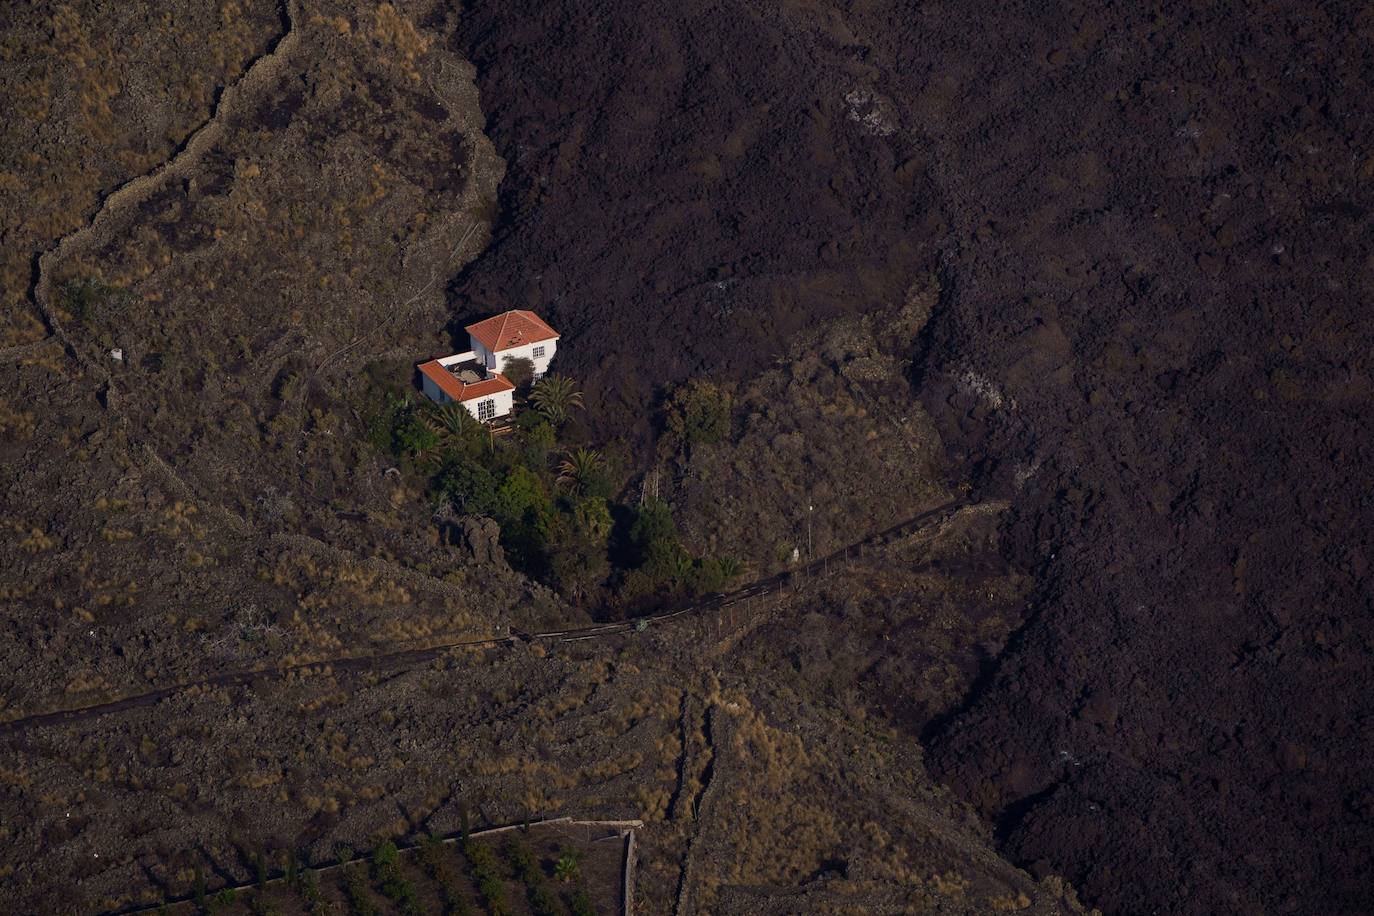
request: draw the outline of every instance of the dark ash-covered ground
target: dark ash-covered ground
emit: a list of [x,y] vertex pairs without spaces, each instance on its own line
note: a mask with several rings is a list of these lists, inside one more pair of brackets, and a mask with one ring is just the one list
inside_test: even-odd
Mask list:
[[[27,150],[14,126],[4,135],[5,320],[0,359],[0,861],[0,880],[14,912],[89,913],[194,898],[199,876],[212,894],[294,864],[313,869],[383,843],[458,832],[468,812],[477,827],[560,815],[643,819],[636,884],[640,912],[793,911],[1081,912],[1074,889],[1056,875],[1037,879],[998,856],[988,824],[926,773],[919,728],[957,705],[985,658],[1024,620],[1029,579],[1006,568],[998,550],[1004,502],[985,500],[798,581],[779,594],[583,642],[495,638],[587,622],[587,612],[504,562],[489,520],[450,525],[427,493],[427,467],[387,451],[371,435],[373,371],[440,352],[453,311],[443,288],[498,232],[518,225],[519,180],[496,200],[506,163],[489,142],[471,65],[454,51],[463,19],[443,4],[302,2],[248,6],[183,0],[161,19],[92,2],[37,2],[5,26],[0,90],[29,99],[40,140]],[[599,442],[633,456],[613,488],[628,492],[649,472],[697,549],[729,549],[750,577],[777,571],[801,548],[827,553],[968,492],[930,416],[912,399],[911,359],[940,289],[920,258],[854,306],[842,292],[848,273],[836,266],[827,300],[803,270],[794,287],[830,309],[798,312],[805,336],[780,330],[713,389],[734,395],[716,442],[634,439],[653,427],[643,399],[678,370],[645,362],[633,375],[589,368],[607,355],[653,356],[628,322],[602,337],[570,336],[564,364],[590,392],[622,391],[634,414],[588,397]],[[132,118],[192,78],[200,88],[166,121]],[[690,322],[690,296],[665,327],[677,334]],[[74,88],[63,78],[95,61],[90,84]],[[488,637],[483,647],[406,653]],[[557,296],[527,303],[560,318]],[[736,287],[716,278],[712,297]]]
[[[1356,4],[1259,5],[1209,10],[1082,4],[587,4],[532,2],[475,5],[459,37],[474,63],[494,142],[510,166],[498,241],[454,287],[472,302],[540,300],[569,333],[569,360],[602,391],[608,426],[630,416],[657,384],[698,371],[742,372],[814,320],[898,298],[920,268],[939,260],[945,289],[917,371],[922,398],[953,447],[990,490],[1014,496],[1014,558],[1039,578],[1032,620],[988,669],[961,712],[925,730],[940,775],[988,816],[1012,860],[1069,877],[1110,912],[1359,912],[1371,897],[1374,727],[1367,690],[1374,671],[1369,574],[1370,325],[1361,309],[1371,296],[1371,15]],[[615,349],[586,345],[606,338],[635,342]]]
[[[20,116],[1,133],[0,479],[4,721],[0,882],[20,910],[83,912],[190,894],[197,867],[240,884],[263,849],[318,864],[346,845],[456,830],[465,803],[489,823],[560,814],[645,818],[640,888],[646,910],[1077,910],[1074,892],[1110,913],[1364,912],[1373,893],[1374,809],[1369,495],[1371,215],[1371,15],[1352,4],[1211,11],[1076,4],[509,2],[176,2],[161,19],[132,6],[36,0],[1,18],[4,93]],[[818,502],[817,548],[836,547],[970,487],[984,500],[954,528],[901,543],[742,614],[554,652],[523,644],[453,654],[425,670],[332,670],[332,657],[585,619],[513,569],[442,538],[416,473],[394,474],[358,430],[364,364],[430,355],[468,318],[508,306],[535,307],[565,332],[558,365],[586,390],[588,432],[662,478],[685,537],[703,548],[732,544],[761,573],[800,547],[809,502]],[[670,455],[654,442],[654,406],[666,387],[702,374],[736,395],[731,436],[713,446]],[[201,692],[53,728],[22,725],[28,716],[289,659],[320,662],[306,678]],[[86,314],[61,291],[96,277],[108,292]]]

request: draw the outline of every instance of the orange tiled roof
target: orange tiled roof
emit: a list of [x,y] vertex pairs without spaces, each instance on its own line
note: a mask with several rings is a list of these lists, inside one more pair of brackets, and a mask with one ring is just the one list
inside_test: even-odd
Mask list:
[[500,373],[492,373],[492,377],[475,383],[464,383],[435,359],[419,365],[419,371],[437,385],[440,390],[456,401],[463,402],[509,390],[514,390],[515,386]]
[[493,354],[516,347],[557,338],[561,336],[531,310],[511,310],[468,326],[464,329]]

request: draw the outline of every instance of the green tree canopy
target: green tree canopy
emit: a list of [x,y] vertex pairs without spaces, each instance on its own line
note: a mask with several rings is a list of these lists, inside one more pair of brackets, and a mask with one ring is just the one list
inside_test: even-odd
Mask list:
[[502,361],[501,373],[518,389],[525,389],[533,382],[535,369],[533,361],[528,358],[507,356]]
[[567,453],[565,458],[559,463],[557,481],[559,485],[565,487],[574,497],[595,496],[605,498],[610,495],[611,485],[606,462],[599,452],[593,449],[577,448]]
[[567,377],[555,375],[547,375],[536,383],[530,396],[530,401],[541,414],[557,427],[567,420],[572,408],[583,406],[582,393],[577,390],[575,382]]
[[646,568],[657,578],[660,574],[669,575],[677,556],[683,552],[674,520],[667,503],[657,500],[649,500],[638,508],[628,533],[634,566]]
[[497,506],[497,481],[490,471],[481,464],[467,456],[454,455],[446,459],[437,477],[438,490],[454,507],[457,511],[465,515],[493,515]]
[[664,421],[667,432],[680,445],[710,444],[725,439],[730,432],[732,401],[726,390],[707,380],[693,378],[677,388],[664,407]]
[[434,433],[434,442],[431,449],[441,460],[444,455],[454,453],[473,455],[480,453],[486,440],[486,432],[483,426],[460,402],[450,402],[443,405],[427,402],[422,414],[424,424]]
[[538,477],[530,469],[517,464],[508,471],[496,492],[496,509],[500,521],[536,523],[551,510],[551,503]]

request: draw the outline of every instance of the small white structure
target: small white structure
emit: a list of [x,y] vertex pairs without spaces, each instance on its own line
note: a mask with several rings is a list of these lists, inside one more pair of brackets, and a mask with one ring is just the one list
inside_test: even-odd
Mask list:
[[559,334],[533,312],[526,310],[511,310],[465,327],[468,334],[472,350],[490,370],[502,370],[506,359],[529,359],[533,365],[536,379],[544,374],[556,351]]
[[479,421],[490,422],[510,416],[514,408],[514,385],[499,370],[508,358],[530,359],[536,379],[545,373],[554,354],[559,335],[534,313],[526,310],[512,310],[466,327],[472,350],[425,362],[418,366],[422,379],[422,390],[427,397],[439,404],[459,402]]

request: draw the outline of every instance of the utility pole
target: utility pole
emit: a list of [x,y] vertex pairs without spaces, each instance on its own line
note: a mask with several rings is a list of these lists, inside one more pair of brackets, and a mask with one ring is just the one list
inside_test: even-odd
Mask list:
[[808,526],[808,563],[814,560],[814,556],[812,534],[812,520],[814,509],[814,505],[808,503],[808,514],[807,518]]

